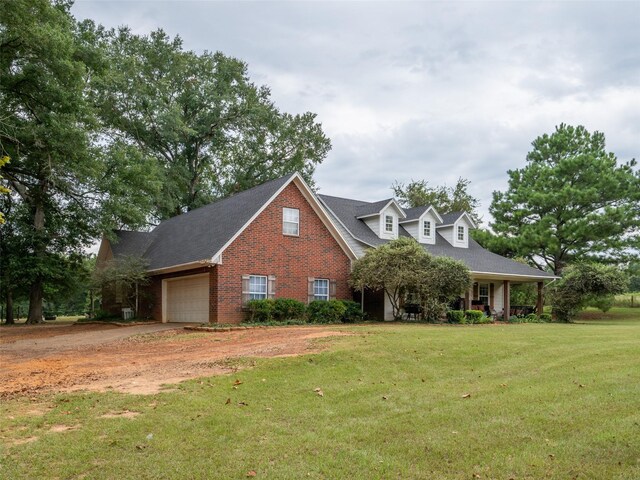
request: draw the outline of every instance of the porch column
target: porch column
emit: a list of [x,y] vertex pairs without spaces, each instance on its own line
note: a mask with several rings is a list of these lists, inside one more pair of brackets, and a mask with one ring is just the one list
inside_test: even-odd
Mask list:
[[541,281],[537,283],[537,300],[536,311],[537,315],[541,315],[543,312],[543,282]]
[[503,315],[503,319],[506,323],[509,319],[510,311],[510,280],[503,280],[503,302],[504,308]]
[[465,292],[464,303],[463,310],[467,310],[470,309],[470,295],[469,290],[468,288]]

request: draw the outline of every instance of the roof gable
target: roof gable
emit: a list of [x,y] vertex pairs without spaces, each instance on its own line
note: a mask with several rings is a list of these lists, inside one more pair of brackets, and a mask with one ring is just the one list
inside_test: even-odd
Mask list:
[[162,271],[183,269],[195,263],[210,264],[218,262],[222,253],[267,206],[290,184],[294,183],[349,257],[355,259],[356,255],[338,231],[312,191],[298,173],[279,178],[211,204],[195,209],[162,222],[151,232],[116,232],[119,242],[113,246],[114,254],[133,254],[143,256],[149,261],[149,271]]
[[357,207],[355,215],[358,219],[379,215],[386,209],[390,206],[393,206],[397,211],[401,219],[406,217],[405,212],[400,206],[395,199],[389,198],[381,201],[370,203],[364,203]]
[[145,256],[149,261],[150,271],[197,262],[211,262],[218,251],[254,216],[266,205],[271,198],[292,180],[293,175],[276,179],[208,205],[195,209],[162,222],[153,231],[154,239],[147,250]]
[[442,220],[441,224],[437,225],[438,228],[444,227],[448,227],[453,226],[456,222],[462,218],[464,218],[471,228],[477,228],[476,224],[470,216],[466,212],[462,211],[454,212],[442,215]]
[[432,213],[435,218],[437,222],[442,223],[442,218],[432,205],[427,206],[415,207],[408,209],[404,210],[406,214],[406,218],[399,223],[408,223],[418,221],[428,213]]

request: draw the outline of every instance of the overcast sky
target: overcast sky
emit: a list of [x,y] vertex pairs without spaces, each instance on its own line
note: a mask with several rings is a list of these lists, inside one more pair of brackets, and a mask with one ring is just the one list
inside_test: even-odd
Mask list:
[[563,122],[605,132],[608,149],[624,161],[640,156],[640,2],[319,2],[117,1],[77,0],[72,10],[77,19],[90,18],[108,27],[127,25],[136,33],[145,34],[157,28],[182,37],[186,49],[217,51],[247,61],[252,82],[269,86],[276,105],[289,113],[315,112],[334,145],[325,162],[317,168],[315,179],[321,193],[373,201],[391,196],[390,184],[424,178],[432,185],[453,185],[459,176],[472,180],[470,192],[482,202],[481,211],[487,223],[491,192],[507,188],[507,169],[523,168],[532,140]]

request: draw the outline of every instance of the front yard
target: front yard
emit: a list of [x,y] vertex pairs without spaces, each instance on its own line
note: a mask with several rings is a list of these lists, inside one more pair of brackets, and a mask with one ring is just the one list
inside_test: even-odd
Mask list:
[[[640,310],[616,309],[605,319],[588,314],[589,321],[577,324],[538,324],[474,326],[380,325],[339,328],[354,335],[315,339],[315,347],[329,347],[321,353],[281,358],[242,359],[253,367],[230,374],[187,381],[170,390],[145,396],[111,392],[42,394],[4,399],[0,433],[4,445],[0,475],[4,478],[202,478],[239,479],[248,477],[282,479],[319,478],[530,479],[553,478],[640,479]],[[188,338],[180,346],[189,349]]]

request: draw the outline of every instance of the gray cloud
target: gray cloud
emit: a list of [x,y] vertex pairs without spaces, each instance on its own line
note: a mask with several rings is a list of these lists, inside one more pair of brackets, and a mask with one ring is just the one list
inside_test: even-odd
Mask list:
[[492,191],[507,187],[507,169],[522,168],[532,140],[563,122],[606,132],[608,147],[623,160],[638,156],[640,129],[640,28],[640,2],[587,2],[437,2],[126,2],[81,0],[72,9],[79,18],[89,17],[109,27],[127,24],[138,34],[160,27],[172,35],[180,34],[187,49],[217,51],[246,60],[253,81],[270,86],[275,103],[289,113],[315,111],[333,143],[333,150],[317,171],[316,180],[323,193],[373,200],[390,196],[392,182],[424,178],[432,185],[453,184],[459,176],[472,180],[471,191],[481,200],[486,221]]

